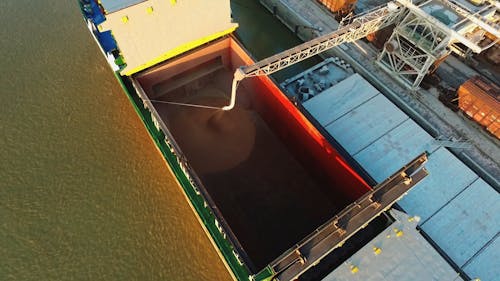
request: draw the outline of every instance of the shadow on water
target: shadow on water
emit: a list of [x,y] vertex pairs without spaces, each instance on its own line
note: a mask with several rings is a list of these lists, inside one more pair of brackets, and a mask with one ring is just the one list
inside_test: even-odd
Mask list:
[[[244,1],[246,0],[231,0],[232,15],[235,22],[239,23],[239,27],[236,32],[238,38],[256,60],[260,60],[298,45],[303,42],[299,38],[275,17],[256,0]],[[303,62],[280,71],[271,76],[279,82],[298,74],[320,62],[319,57],[313,57]]]

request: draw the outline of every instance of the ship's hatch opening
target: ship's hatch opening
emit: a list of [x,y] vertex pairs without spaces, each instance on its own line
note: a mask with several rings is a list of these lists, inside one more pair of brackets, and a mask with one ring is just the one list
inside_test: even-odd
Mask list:
[[227,105],[234,69],[239,66],[250,63],[249,58],[231,38],[226,38],[140,74],[134,77],[164,123],[204,188],[208,193],[244,250],[250,269],[256,273],[364,193],[369,190],[369,186],[349,168],[338,154],[317,131],[300,117],[298,112],[275,85],[266,77],[248,79],[239,84],[236,108],[227,112],[213,109],[190,107],[167,103],[161,101],[219,106]]

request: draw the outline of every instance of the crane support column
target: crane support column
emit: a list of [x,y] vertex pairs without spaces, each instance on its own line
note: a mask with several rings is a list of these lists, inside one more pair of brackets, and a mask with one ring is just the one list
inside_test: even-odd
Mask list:
[[479,53],[491,46],[482,46],[481,42],[486,32],[498,37],[499,33],[496,15],[496,9],[494,5],[486,5],[478,12],[466,10],[447,0],[437,0],[421,1],[395,0],[398,4],[408,11],[405,17],[396,27],[377,60],[379,65],[394,77],[412,90],[418,89],[420,83],[434,63],[450,53],[450,46],[460,43],[475,53]]

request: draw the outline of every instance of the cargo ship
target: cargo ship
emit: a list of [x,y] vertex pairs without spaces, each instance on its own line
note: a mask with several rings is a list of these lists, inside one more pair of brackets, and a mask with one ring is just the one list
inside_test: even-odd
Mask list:
[[[356,168],[353,160],[288,98],[269,76],[261,76],[240,81],[234,109],[224,110],[230,103],[233,75],[241,66],[251,65],[255,62],[232,33],[238,27],[231,19],[229,0],[188,0],[184,1],[144,0],[79,0],[80,6],[87,25],[114,73],[183,191],[189,203],[229,271],[235,280],[295,280],[340,247],[345,252],[334,258],[338,264],[357,250],[389,224],[385,211],[428,174],[423,165],[426,161],[425,153],[410,162],[389,178],[377,185]],[[354,240],[350,239],[366,229],[372,229]]]

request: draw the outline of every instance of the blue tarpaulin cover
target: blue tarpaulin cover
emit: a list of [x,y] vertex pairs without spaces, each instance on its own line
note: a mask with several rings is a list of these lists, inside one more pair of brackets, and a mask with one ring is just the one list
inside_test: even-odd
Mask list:
[[111,31],[108,31],[100,33],[97,34],[98,40],[103,48],[105,52],[110,52],[117,48],[116,43],[113,36],[112,37]]
[[91,13],[88,13],[88,15],[97,26],[106,20],[104,15],[102,13],[99,6],[98,6],[96,2],[92,1],[90,1],[90,4],[92,11]]

